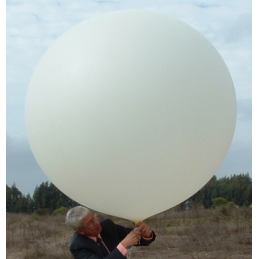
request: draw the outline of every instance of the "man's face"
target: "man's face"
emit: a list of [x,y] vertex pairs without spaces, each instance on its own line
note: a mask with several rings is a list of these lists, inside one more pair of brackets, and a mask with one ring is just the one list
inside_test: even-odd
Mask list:
[[91,213],[90,213],[83,219],[82,223],[82,227],[77,229],[76,231],[81,234],[87,236],[98,236],[98,235],[102,230],[102,228],[100,224],[98,219]]

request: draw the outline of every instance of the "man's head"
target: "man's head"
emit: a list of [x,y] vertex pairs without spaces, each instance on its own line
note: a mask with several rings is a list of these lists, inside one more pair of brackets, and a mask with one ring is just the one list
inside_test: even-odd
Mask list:
[[81,206],[78,206],[71,209],[67,212],[66,219],[66,224],[72,228],[77,232],[80,234],[87,236],[96,236],[101,232],[102,228],[98,220],[95,215],[91,212],[91,210],[85,207]]

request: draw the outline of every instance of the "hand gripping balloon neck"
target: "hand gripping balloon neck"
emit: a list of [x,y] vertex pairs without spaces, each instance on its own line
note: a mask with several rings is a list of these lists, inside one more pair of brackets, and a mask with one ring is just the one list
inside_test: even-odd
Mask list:
[[[135,232],[140,230],[138,228],[134,228],[131,232]],[[132,250],[133,247],[132,246],[128,248],[128,250]],[[140,239],[138,243],[139,245],[140,243]]]

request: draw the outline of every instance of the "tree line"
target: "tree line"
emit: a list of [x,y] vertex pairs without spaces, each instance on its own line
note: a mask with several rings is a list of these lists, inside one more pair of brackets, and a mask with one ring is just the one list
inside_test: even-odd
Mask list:
[[36,186],[32,198],[30,194],[26,195],[27,196],[23,195],[21,191],[16,187],[15,183],[10,187],[6,184],[6,212],[15,213],[26,213],[30,214],[37,211],[41,210],[48,211],[50,214],[58,208],[62,207],[71,208],[80,204],[71,199],[58,189],[53,183],[47,181],[41,183],[40,186]]
[[[62,192],[52,183],[47,181],[40,184],[40,186],[36,186],[32,198],[29,194],[25,195],[16,187],[15,183],[10,187],[6,184],[6,211],[10,213],[26,213],[30,214],[40,210],[47,210],[50,214],[57,209],[62,207],[71,208],[80,204],[71,199]],[[252,180],[248,173],[246,174],[234,175],[229,177],[225,177],[218,179],[214,175],[207,184],[187,200],[180,204],[183,209],[187,202],[192,205],[199,204],[207,208],[213,207],[213,201],[217,198],[221,198],[238,206],[250,206],[252,203]]]
[[196,204],[198,203],[202,204],[205,208],[209,208],[213,206],[213,201],[217,198],[223,198],[227,201],[235,205],[240,206],[252,206],[252,180],[248,173],[246,174],[234,175],[230,177],[225,177],[218,179],[214,175],[208,183],[189,199],[192,203]]

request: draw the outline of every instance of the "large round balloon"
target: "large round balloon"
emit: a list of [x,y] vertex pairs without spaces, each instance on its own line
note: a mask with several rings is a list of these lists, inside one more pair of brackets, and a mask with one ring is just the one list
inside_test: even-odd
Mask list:
[[236,123],[236,98],[232,80],[224,61],[212,45],[199,33],[188,25],[168,15],[148,11],[132,10],[123,10],[96,16],[80,23],[62,35],[46,52],[35,69],[29,85],[26,101],[25,116],[28,138],[33,154],[45,174],[59,189],[71,198],[84,205],[101,212],[137,221],[142,220],[176,205],[187,199],[200,189],[216,172],[223,161],[230,147]]

